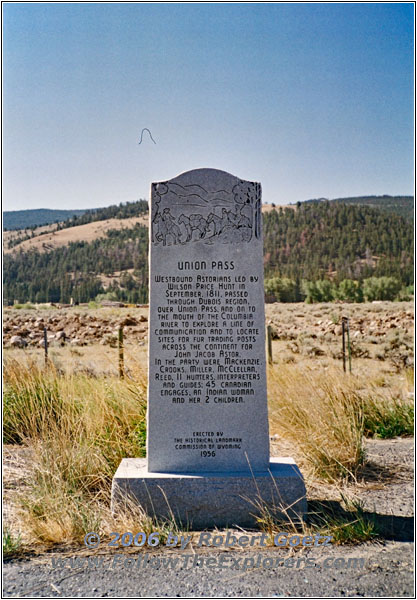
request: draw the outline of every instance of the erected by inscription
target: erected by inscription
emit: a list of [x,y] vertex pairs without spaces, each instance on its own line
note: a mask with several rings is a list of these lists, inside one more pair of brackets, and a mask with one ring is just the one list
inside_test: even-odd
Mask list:
[[148,404],[148,472],[175,473],[265,471],[269,465],[269,445],[266,386],[262,227],[261,222],[261,184],[241,180],[225,172],[212,169],[198,169],[183,174],[169,181],[151,184],[149,373]]

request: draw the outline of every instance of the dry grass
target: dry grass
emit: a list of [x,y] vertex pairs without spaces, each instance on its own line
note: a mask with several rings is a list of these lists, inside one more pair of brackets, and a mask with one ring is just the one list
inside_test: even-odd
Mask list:
[[299,455],[304,472],[312,477],[336,482],[343,478],[355,478],[357,470],[364,460],[363,436],[394,437],[398,435],[412,435],[414,410],[412,399],[389,389],[382,389],[365,378],[345,374],[337,369],[314,369],[304,366],[279,364],[268,370],[268,382],[269,410],[271,432],[291,441]]
[[293,538],[291,545],[292,550],[305,548],[302,543],[303,536],[316,537],[317,545],[324,544],[326,535],[331,537],[331,544],[354,544],[378,538],[379,532],[373,517],[364,511],[361,502],[349,499],[341,493],[339,502],[328,503],[317,501],[309,504],[309,511],[302,522],[294,517],[292,509],[282,504],[278,506],[270,506],[265,504],[260,496],[251,502],[256,510],[258,526],[268,535],[268,544],[278,546],[274,541],[276,534],[286,534],[288,539]]
[[382,394],[370,393],[364,402],[364,434],[368,437],[375,437],[385,439],[400,436],[412,436],[414,433],[414,402],[409,396],[402,398],[390,393],[387,398],[380,395]]
[[[81,372],[66,372],[51,365],[44,370],[38,362],[24,362],[9,356],[4,368],[4,434],[6,443],[27,444],[31,448],[32,464],[30,484],[22,493],[20,500],[25,537],[35,543],[82,543],[85,534],[90,531],[97,531],[104,539],[112,530],[156,531],[177,530],[174,520],[159,522],[129,504],[116,520],[110,513],[110,492],[112,478],[122,458],[143,456],[145,445],[146,376],[143,364],[132,362],[128,378],[121,380],[114,376],[92,375]],[[394,435],[408,433],[412,423],[411,401],[392,395],[392,390],[357,376],[344,375],[340,369],[313,369],[303,365],[276,364],[269,368],[269,409],[271,434],[277,433],[293,448],[305,476],[336,483],[354,477],[364,458],[363,432],[376,433],[382,422],[385,428],[395,422]],[[273,524],[264,523],[263,527],[273,530]],[[347,532],[351,526],[344,523],[341,528]],[[360,530],[366,529],[366,524],[360,524]]]
[[331,373],[286,365],[281,365],[269,370],[268,389],[271,433],[276,433],[293,442],[298,449],[302,458],[304,468],[310,471],[313,476],[335,481],[348,475],[353,476],[364,458],[363,445],[363,412],[361,408],[361,398],[356,389],[353,378],[346,378],[335,372]]
[[34,540],[50,543],[79,541],[87,531],[101,529],[104,521],[109,520],[109,500],[112,477],[123,456],[144,456],[146,430],[145,419],[145,379],[139,367],[133,380],[128,381],[115,378],[92,378],[81,374],[67,375],[58,373],[52,364],[45,372],[35,364],[23,366],[15,361],[7,361],[4,371],[5,388],[4,405],[4,434],[7,442],[25,443],[32,447],[33,461],[31,491],[21,498],[23,519]]

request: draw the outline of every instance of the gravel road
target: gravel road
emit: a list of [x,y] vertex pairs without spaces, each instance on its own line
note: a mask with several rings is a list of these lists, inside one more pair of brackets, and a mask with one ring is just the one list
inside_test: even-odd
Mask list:
[[[414,544],[409,542],[387,542],[382,543],[368,543],[352,547],[312,548],[303,553],[294,554],[293,564],[275,566],[277,559],[289,557],[289,550],[277,549],[234,551],[199,549],[198,555],[203,561],[202,566],[192,565],[196,555],[188,551],[170,551],[163,549],[155,553],[146,553],[149,561],[145,566],[134,563],[132,559],[141,554],[120,554],[115,565],[115,555],[90,555],[90,559],[102,564],[89,564],[86,553],[56,554],[44,555],[38,559],[14,561],[4,565],[4,597],[188,597],[289,597],[293,596],[310,597],[413,597],[413,575]],[[78,565],[58,566],[56,561],[78,556]],[[178,565],[157,564],[170,558],[178,558]],[[216,567],[221,556],[227,568]],[[345,563],[332,564],[335,558],[343,558]],[[362,559],[365,564],[355,563],[351,559]],[[208,557],[212,559],[211,564],[206,565]],[[308,563],[304,562],[304,558],[313,559]],[[248,568],[243,570],[245,560]],[[322,565],[326,558],[328,566]],[[232,562],[238,558],[237,565]]]

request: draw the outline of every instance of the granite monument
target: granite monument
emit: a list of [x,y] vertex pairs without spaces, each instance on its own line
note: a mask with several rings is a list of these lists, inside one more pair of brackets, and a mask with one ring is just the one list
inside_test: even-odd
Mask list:
[[150,212],[150,289],[147,459],[124,459],[113,479],[112,500],[114,509],[128,495],[141,504],[145,510],[160,517],[173,515],[181,524],[196,528],[254,524],[260,503],[284,517],[283,508],[288,507],[291,518],[301,518],[306,508],[304,480],[292,459],[270,459],[266,379],[261,186],[216,169],[197,169],[182,174],[171,180],[152,184]]

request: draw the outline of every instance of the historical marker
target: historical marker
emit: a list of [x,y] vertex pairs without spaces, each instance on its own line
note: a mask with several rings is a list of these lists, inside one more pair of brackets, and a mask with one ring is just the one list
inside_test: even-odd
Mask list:
[[197,526],[251,523],[254,508],[243,496],[254,497],[261,488],[267,502],[293,504],[292,514],[301,515],[305,509],[305,488],[300,472],[291,459],[270,459],[267,409],[261,196],[261,184],[242,180],[225,172],[212,169],[200,169],[184,173],[171,180],[152,184],[150,219],[150,294],[147,459],[125,459],[114,477],[112,503],[127,493],[133,494],[145,509],[167,515],[167,499],[175,515],[183,522]]
[[177,472],[264,470],[269,464],[269,445],[266,389],[263,268],[263,249],[261,231],[261,186],[213,169],[202,169],[185,173],[170,181],[152,184],[151,212],[148,446],[148,463],[150,471]]

